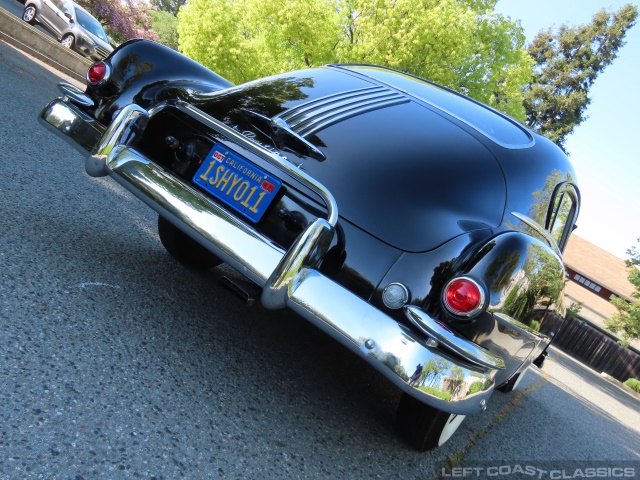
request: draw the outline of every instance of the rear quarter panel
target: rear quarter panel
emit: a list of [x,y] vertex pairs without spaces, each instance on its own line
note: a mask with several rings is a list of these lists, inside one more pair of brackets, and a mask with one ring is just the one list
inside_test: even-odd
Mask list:
[[[551,316],[564,314],[563,288],[564,284],[564,268],[561,260],[551,247],[539,240],[522,232],[512,231],[496,234],[490,230],[473,232],[459,237],[433,251],[419,254],[405,254],[400,258],[378,286],[373,301],[381,307],[385,308],[381,300],[382,290],[389,282],[399,281],[406,285],[411,293],[411,303],[420,306],[432,316],[463,336],[485,347],[505,360],[506,369],[497,374],[496,383],[501,384],[526,363],[535,359],[549,343],[550,339],[538,331],[538,325]],[[451,278],[459,275],[469,276],[484,285],[488,294],[486,312],[471,320],[457,318],[447,313],[442,304],[442,292],[445,285]],[[396,318],[402,321],[401,312],[397,310]]]

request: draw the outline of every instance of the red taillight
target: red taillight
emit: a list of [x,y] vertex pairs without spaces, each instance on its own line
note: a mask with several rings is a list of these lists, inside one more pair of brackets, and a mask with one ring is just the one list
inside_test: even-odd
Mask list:
[[95,86],[108,80],[109,69],[105,63],[101,62],[97,62],[90,66],[87,72],[86,77],[88,83]]
[[450,313],[460,316],[471,316],[479,312],[484,306],[485,295],[482,287],[475,281],[467,277],[460,277],[449,282],[446,286],[443,293],[443,301],[445,306]]

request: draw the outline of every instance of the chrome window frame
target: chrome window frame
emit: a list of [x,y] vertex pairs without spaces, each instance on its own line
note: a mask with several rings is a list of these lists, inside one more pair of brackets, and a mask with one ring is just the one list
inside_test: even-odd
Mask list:
[[[577,186],[570,182],[562,182],[556,186],[550,200],[545,223],[545,230],[549,233],[549,237],[553,239],[560,252],[564,251],[570,235],[574,229],[580,208],[580,193]],[[554,224],[556,223],[560,205],[564,200],[565,194],[571,201],[571,205],[568,216],[558,241],[553,233]]]

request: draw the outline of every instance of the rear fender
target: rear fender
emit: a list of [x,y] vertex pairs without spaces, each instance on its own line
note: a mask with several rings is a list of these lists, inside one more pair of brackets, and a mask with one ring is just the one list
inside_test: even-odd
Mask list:
[[137,39],[126,42],[118,47],[103,61],[110,67],[110,78],[105,84],[95,87],[87,86],[86,94],[95,101],[95,107],[89,112],[101,123],[106,125],[110,123],[115,113],[133,102],[145,109],[149,109],[159,102],[170,99],[184,99],[195,93],[210,93],[233,86],[230,82],[193,60],[168,47],[148,40]]
[[490,240],[471,257],[466,270],[471,275],[483,280],[490,296],[489,300],[488,311],[495,314],[507,315],[528,326],[534,321],[540,321],[540,310],[552,311],[564,316],[565,310],[563,297],[565,270],[561,259],[553,249],[538,239],[520,232],[511,231],[497,236]]
[[463,272],[484,284],[488,292],[487,311],[476,319],[468,323],[451,321],[465,336],[504,358],[508,367],[499,373],[496,384],[506,381],[515,371],[520,371],[541,354],[550,342],[549,338],[538,331],[548,316],[565,316],[564,287],[565,270],[560,257],[546,244],[535,238],[520,232],[507,232],[493,238],[468,259]]
[[39,13],[42,7],[42,4],[40,0],[27,0],[24,5],[25,8],[30,5],[32,5],[35,7]]

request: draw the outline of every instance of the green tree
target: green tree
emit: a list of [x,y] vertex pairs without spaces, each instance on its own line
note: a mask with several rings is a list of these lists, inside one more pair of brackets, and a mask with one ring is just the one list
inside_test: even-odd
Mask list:
[[628,269],[628,279],[636,289],[632,294],[633,300],[630,302],[622,298],[614,297],[610,302],[618,309],[618,313],[613,316],[610,320],[605,321],[606,327],[616,333],[620,332],[624,341],[627,342],[634,339],[640,339],[640,251],[634,246],[626,251],[630,258],[626,262]]
[[532,319],[539,311],[553,304],[559,307],[563,305],[562,298],[564,284],[561,265],[553,253],[537,244],[532,244],[527,247],[527,253],[523,268],[524,274],[522,280],[515,285],[505,299],[504,310],[511,317],[525,324],[530,325]]
[[566,318],[571,317],[578,319],[580,318],[580,313],[584,304],[581,302],[572,302],[567,308]]
[[180,7],[186,3],[186,0],[150,0],[151,5],[157,8],[158,10],[170,13],[171,15],[176,16],[178,12]]
[[236,83],[290,70],[339,61],[381,64],[421,76],[454,89],[493,106],[524,120],[522,87],[530,81],[533,63],[524,48],[524,35],[520,25],[493,12],[497,0],[190,0],[178,13],[179,44],[181,51]]
[[549,28],[538,33],[528,48],[528,52],[535,61],[534,78],[530,85],[525,89],[524,103],[528,125],[557,143],[563,146],[568,135],[585,119],[585,111],[590,102],[588,95],[590,88],[598,75],[616,58],[618,50],[624,45],[625,34],[635,23],[638,13],[636,5],[628,4],[616,12],[612,13],[604,9],[595,14],[591,23],[577,27],[569,27],[563,24],[555,33]]
[[524,47],[525,38],[520,25],[493,12],[496,0],[346,0],[341,10],[345,27],[337,48],[340,61],[370,63],[387,66],[423,77],[500,109],[520,119],[525,119],[522,103],[522,86],[530,82],[532,62]]
[[178,12],[178,23],[179,43],[181,51],[235,83],[240,83],[272,74],[335,61],[334,47],[339,39],[339,18],[335,9],[327,8],[330,0],[191,0]]
[[178,21],[176,17],[167,11],[159,10],[161,11],[150,10],[149,14],[152,20],[151,27],[157,34],[159,42],[167,46],[176,50],[178,49],[178,34],[177,29]]

